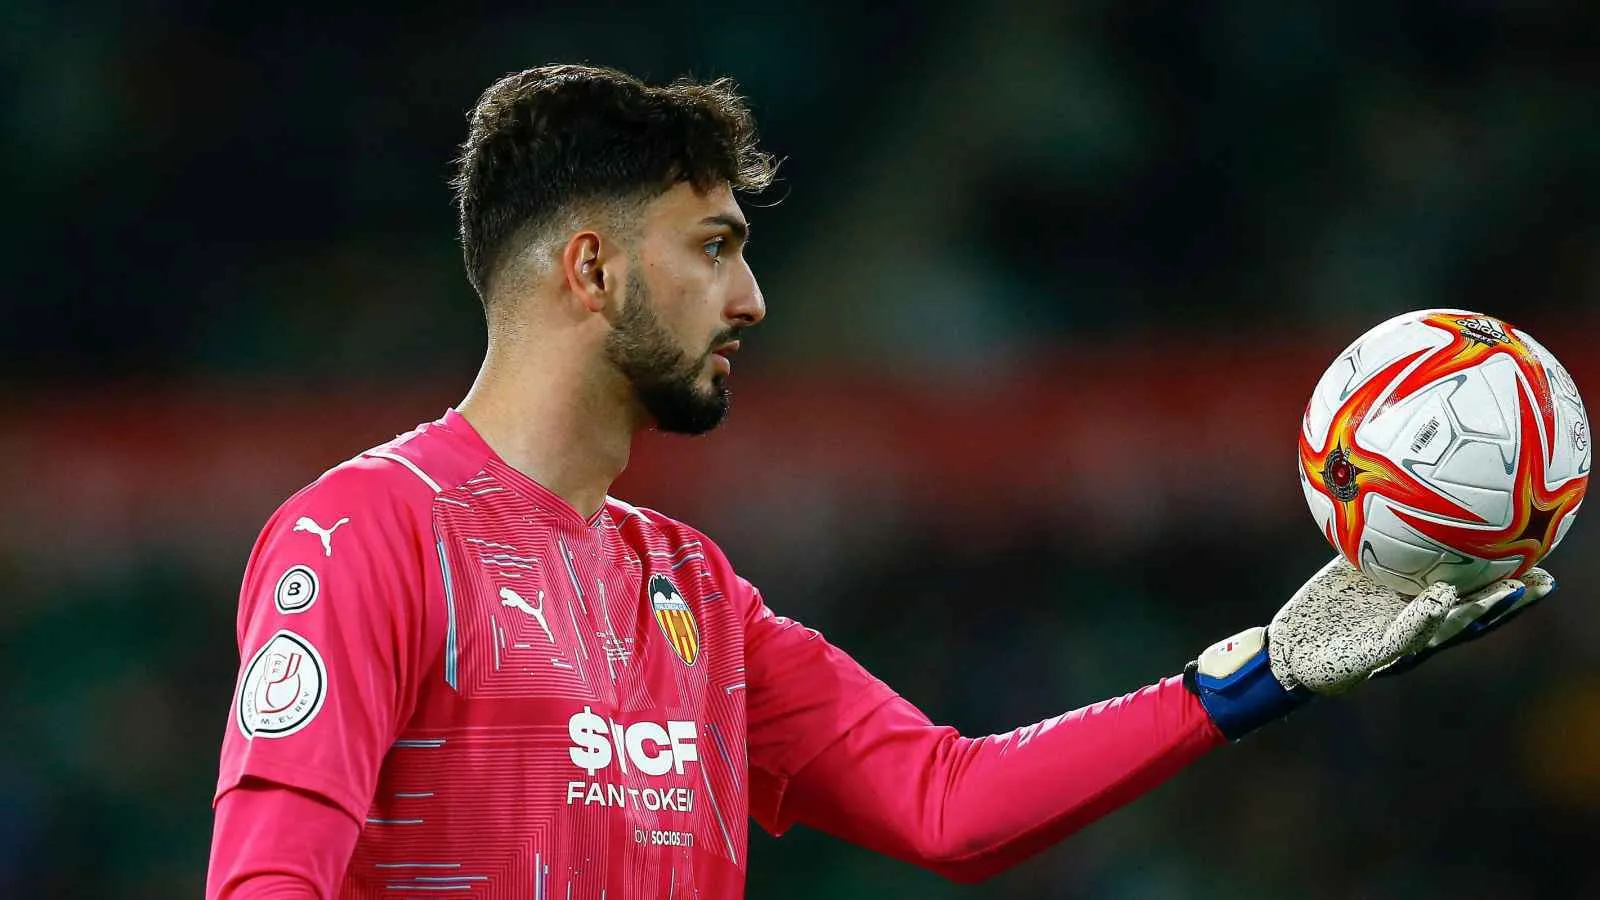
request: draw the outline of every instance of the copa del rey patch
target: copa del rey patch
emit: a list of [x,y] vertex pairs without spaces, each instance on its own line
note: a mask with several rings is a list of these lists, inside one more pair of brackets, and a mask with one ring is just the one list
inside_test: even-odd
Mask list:
[[286,629],[277,632],[249,661],[242,677],[236,705],[238,727],[246,738],[281,738],[299,731],[312,721],[321,709],[326,695],[325,667],[319,653],[308,639]]

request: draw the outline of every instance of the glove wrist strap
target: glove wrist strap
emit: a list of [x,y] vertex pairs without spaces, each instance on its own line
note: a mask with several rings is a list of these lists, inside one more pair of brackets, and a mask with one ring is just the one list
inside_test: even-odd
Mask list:
[[1218,730],[1230,741],[1236,741],[1260,727],[1287,715],[1311,700],[1316,695],[1304,687],[1287,688],[1272,674],[1266,630],[1258,626],[1213,645],[1185,668],[1183,681],[1186,688],[1197,696]]

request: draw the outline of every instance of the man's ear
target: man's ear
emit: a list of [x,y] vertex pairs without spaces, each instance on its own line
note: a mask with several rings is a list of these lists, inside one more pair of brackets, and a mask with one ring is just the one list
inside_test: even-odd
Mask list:
[[565,245],[561,260],[567,286],[589,312],[600,313],[610,305],[620,302],[620,287],[625,281],[626,260],[619,252],[615,242],[606,240],[595,230],[583,230],[574,234]]

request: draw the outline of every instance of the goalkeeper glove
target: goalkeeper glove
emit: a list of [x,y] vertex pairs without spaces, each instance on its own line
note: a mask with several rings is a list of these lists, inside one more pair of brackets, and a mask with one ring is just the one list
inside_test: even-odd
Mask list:
[[1438,582],[1412,598],[1376,584],[1339,556],[1304,584],[1273,618],[1269,626],[1252,628],[1209,647],[1185,669],[1184,684],[1197,696],[1222,734],[1233,741],[1307,703],[1315,696],[1341,693],[1370,678],[1404,672],[1441,650],[1475,639],[1502,625],[1554,590],[1555,580],[1543,569],[1533,568],[1519,580],[1501,580],[1461,599],[1452,585]]

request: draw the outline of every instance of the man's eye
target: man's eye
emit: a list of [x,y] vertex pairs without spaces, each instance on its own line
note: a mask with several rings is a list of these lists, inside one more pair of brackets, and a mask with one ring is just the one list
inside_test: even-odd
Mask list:
[[703,246],[704,251],[712,260],[719,260],[721,252],[726,241],[726,237],[718,237],[706,242]]

